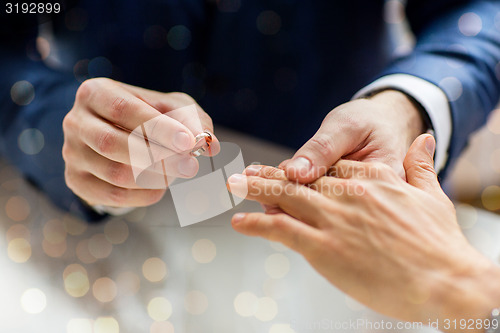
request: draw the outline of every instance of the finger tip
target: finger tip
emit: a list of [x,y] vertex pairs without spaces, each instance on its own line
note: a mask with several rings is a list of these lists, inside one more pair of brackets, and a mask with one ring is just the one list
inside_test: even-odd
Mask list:
[[242,221],[244,221],[247,215],[246,213],[237,213],[235,214],[234,214],[231,220],[231,222],[233,225],[234,226],[239,226]]

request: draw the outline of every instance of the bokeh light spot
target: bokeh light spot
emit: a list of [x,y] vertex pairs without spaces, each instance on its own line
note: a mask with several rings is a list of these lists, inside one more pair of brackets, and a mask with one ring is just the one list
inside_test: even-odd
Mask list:
[[442,79],[439,83],[440,86],[444,89],[447,94],[449,100],[451,101],[455,101],[461,97],[463,90],[462,84],[459,79],[458,79],[454,77],[447,77]]
[[88,66],[90,61],[87,59],[82,59],[78,61],[77,61],[73,68],[73,72],[75,77],[77,81],[82,82],[90,78],[88,71]]
[[270,328],[269,333],[295,333],[295,330],[292,329],[290,325],[291,324],[273,324]]
[[272,298],[276,300],[285,297],[288,293],[289,295],[289,289],[287,288],[287,284],[286,284],[279,280],[271,278],[267,278],[263,283],[262,288],[264,295]]
[[147,259],[144,263],[142,267],[142,271],[144,276],[148,281],[153,282],[158,282],[163,280],[167,275],[167,268],[165,263],[159,258],[153,257]]
[[462,15],[459,19],[458,23],[458,27],[461,33],[465,36],[466,36],[470,37],[475,36],[481,31],[482,27],[482,21],[479,15],[476,14],[472,12],[470,12]]
[[95,298],[99,301],[104,303],[111,302],[115,298],[117,294],[117,290],[115,282],[111,279],[107,277],[98,278],[94,283],[92,287],[92,291]]
[[269,243],[270,247],[274,249],[276,251],[280,252],[284,252],[289,250],[290,249],[281,243],[273,241],[269,241]]
[[89,241],[87,239],[83,240],[82,240],[77,244],[76,249],[76,255],[78,259],[84,263],[88,264],[93,263],[97,260],[90,252],[89,249],[89,244],[88,246]]
[[64,227],[67,233],[71,235],[75,236],[83,234],[87,228],[88,225],[82,221],[75,218],[68,214],[69,215],[65,215],[63,219]]
[[119,333],[119,325],[117,321],[112,317],[98,317],[94,323],[94,333]]
[[53,244],[57,244],[60,243],[66,239],[67,234],[63,224],[61,220],[55,219],[47,221],[43,228],[43,234],[45,239],[49,242]]
[[27,289],[23,294],[21,298],[21,304],[24,311],[31,314],[35,314],[40,313],[46,308],[47,302],[45,293],[39,289],[35,288]]
[[174,326],[168,321],[163,321],[159,322],[157,321],[153,323],[150,328],[150,333],[174,333]]
[[284,255],[280,253],[270,255],[265,262],[265,270],[268,275],[272,278],[277,279],[284,277],[288,273],[290,269],[290,263],[288,258]]
[[29,229],[25,226],[21,224],[15,224],[8,229],[6,233],[6,238],[7,242],[9,242],[14,239],[17,238],[22,238],[28,241],[29,243],[31,238]]
[[167,40],[171,48],[178,51],[187,49],[186,48],[190,45],[191,41],[191,32],[186,26],[182,25],[176,25],[170,29],[167,35]]
[[101,56],[93,59],[89,62],[88,67],[88,72],[90,77],[111,77],[113,68],[111,62],[106,58]]
[[65,289],[67,293],[71,296],[76,297],[81,297],[85,295],[89,291],[90,287],[87,272],[84,267],[78,264],[72,264],[67,266],[63,272],[63,277]]
[[88,319],[80,318],[72,318],[74,319],[70,319],[67,325],[67,333],[93,333],[92,321]]
[[21,151],[28,155],[34,155],[39,153],[43,148],[45,144],[44,136],[42,132],[34,128],[29,128],[31,129],[26,129],[22,131],[18,138],[18,145]]
[[107,239],[104,234],[95,234],[89,239],[88,248],[89,246],[89,251],[91,255],[98,259],[102,259],[107,257],[111,254],[112,250],[112,245]]
[[18,196],[12,196],[7,202],[5,206],[5,210],[8,217],[14,221],[18,222],[26,220],[29,215],[31,211],[30,206],[28,202],[24,197]]
[[216,246],[211,240],[207,239],[199,239],[193,245],[191,250],[194,260],[200,263],[208,263],[214,260],[216,253]]
[[12,87],[10,92],[13,102],[19,105],[23,106],[27,105],[31,103],[35,97],[35,91],[33,86],[30,82],[23,80],[24,81],[19,81],[15,83]]
[[256,22],[257,28],[262,34],[267,35],[275,35],[280,31],[281,27],[281,18],[275,11],[267,10],[260,13],[257,18]]
[[484,207],[489,210],[492,211],[500,210],[500,187],[495,185],[491,185],[491,186],[486,187],[483,191],[481,195],[481,200]]
[[277,304],[274,299],[273,299],[269,297],[263,297],[258,299],[257,306],[257,310],[255,314],[255,316],[258,320],[266,322],[271,320],[275,318],[278,312],[278,308]]
[[129,235],[129,231],[127,223],[123,221],[119,220],[111,220],[105,225],[104,229],[104,233],[107,240],[112,244],[116,245],[125,242]]
[[185,307],[188,312],[194,315],[199,315],[204,313],[208,307],[208,300],[206,295],[200,291],[196,290],[195,290],[188,292],[185,298]]
[[59,243],[55,244],[54,244],[44,239],[42,242],[42,246],[44,253],[45,253],[50,257],[56,258],[61,257],[63,256],[67,249],[67,244],[66,239]]
[[8,243],[8,247],[7,252],[9,258],[14,262],[19,263],[23,263],[27,261],[31,257],[32,251],[30,243],[26,239],[22,238],[15,238]]
[[236,313],[244,317],[248,317],[253,316],[257,312],[258,306],[258,299],[256,295],[250,292],[240,292],[235,298],[233,303]]
[[166,321],[171,316],[172,312],[172,306],[170,302],[166,298],[162,297],[156,297],[151,299],[147,306],[147,310],[149,315],[153,320],[158,321]]

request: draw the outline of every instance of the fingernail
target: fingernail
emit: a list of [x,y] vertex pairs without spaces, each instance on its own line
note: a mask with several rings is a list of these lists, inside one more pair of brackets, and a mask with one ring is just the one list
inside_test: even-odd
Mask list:
[[233,175],[229,177],[228,182],[234,184],[236,184],[242,182],[245,178],[245,176],[241,174],[233,174]]
[[435,156],[434,155],[435,149],[435,140],[432,138],[430,137],[426,139],[425,142],[426,149],[431,157]]
[[262,166],[258,165],[250,165],[245,169],[244,174],[248,176],[253,176],[257,175],[262,168]]
[[173,144],[176,148],[182,151],[185,151],[191,148],[192,142],[190,136],[185,132],[179,132],[174,135]]
[[198,167],[197,164],[196,160],[193,158],[188,158],[181,160],[178,165],[178,170],[181,175],[188,177],[193,177],[197,172]]
[[311,162],[307,159],[303,157],[299,157],[290,161],[287,165],[287,169],[294,169],[296,176],[304,176],[308,173],[312,166]]
[[237,213],[233,216],[232,221],[233,223],[237,223],[243,220],[246,216],[246,214],[244,213]]

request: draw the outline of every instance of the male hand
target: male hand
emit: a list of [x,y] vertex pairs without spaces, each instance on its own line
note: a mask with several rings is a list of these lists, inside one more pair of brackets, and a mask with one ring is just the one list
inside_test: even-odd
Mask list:
[[377,161],[387,164],[396,171],[398,175],[404,178],[403,161],[408,148],[416,137],[425,131],[422,119],[419,111],[413,102],[403,93],[393,90],[385,90],[367,99],[360,99],[351,101],[337,107],[326,116],[320,128],[314,136],[297,151],[291,160],[287,160],[281,163],[280,167],[284,169],[288,178],[303,183],[310,183],[326,173],[329,167],[336,163],[340,158],[359,161]]
[[484,332],[484,326],[446,326],[445,320],[470,323],[479,318],[485,326],[491,309],[500,304],[500,292],[497,287],[500,269],[474,249],[466,240],[458,226],[453,205],[440,188],[433,166],[434,140],[431,135],[421,135],[412,145],[404,161],[407,183],[386,165],[379,163],[366,163],[342,160],[331,169],[332,176],[322,177],[307,187],[284,179],[283,172],[271,167],[248,167],[244,175],[234,175],[229,178],[229,189],[236,194],[248,191],[248,199],[257,201],[269,208],[265,213],[236,214],[232,220],[233,227],[240,233],[280,242],[303,255],[316,270],[341,290],[376,311],[403,320],[421,322],[425,325],[437,319],[444,330],[467,332]]
[[[134,207],[150,205],[162,199],[166,186],[166,176],[189,178],[195,176],[199,168],[197,160],[185,152],[193,148],[195,144],[195,136],[205,130],[213,131],[212,119],[201,109],[191,97],[182,93],[162,93],[132,86],[104,78],[99,78],[84,81],[77,92],[74,105],[63,121],[64,138],[63,157],[66,163],[65,180],[71,190],[90,205],[103,205],[115,207]],[[163,164],[158,163],[148,170],[144,178],[158,179],[162,180],[147,189],[137,185],[133,173],[129,151],[145,149],[144,142],[148,142],[149,150],[155,161],[159,161],[168,157]],[[196,105],[198,117],[193,118],[184,114],[172,111],[192,104]],[[147,139],[135,132],[131,135],[133,130],[151,120]]]

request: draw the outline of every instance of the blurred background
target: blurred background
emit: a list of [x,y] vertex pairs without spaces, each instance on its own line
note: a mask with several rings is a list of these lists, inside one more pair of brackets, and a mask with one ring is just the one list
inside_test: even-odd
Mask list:
[[[490,115],[487,125],[474,134],[471,139],[469,145],[442,184],[448,194],[454,201],[458,201],[466,205],[470,205],[500,214],[500,103]],[[405,19],[404,6],[404,0],[387,0],[385,8],[385,20],[390,28],[393,44],[393,53],[396,55],[410,52],[414,44],[414,38]],[[500,65],[497,65],[497,75],[500,79]]]

